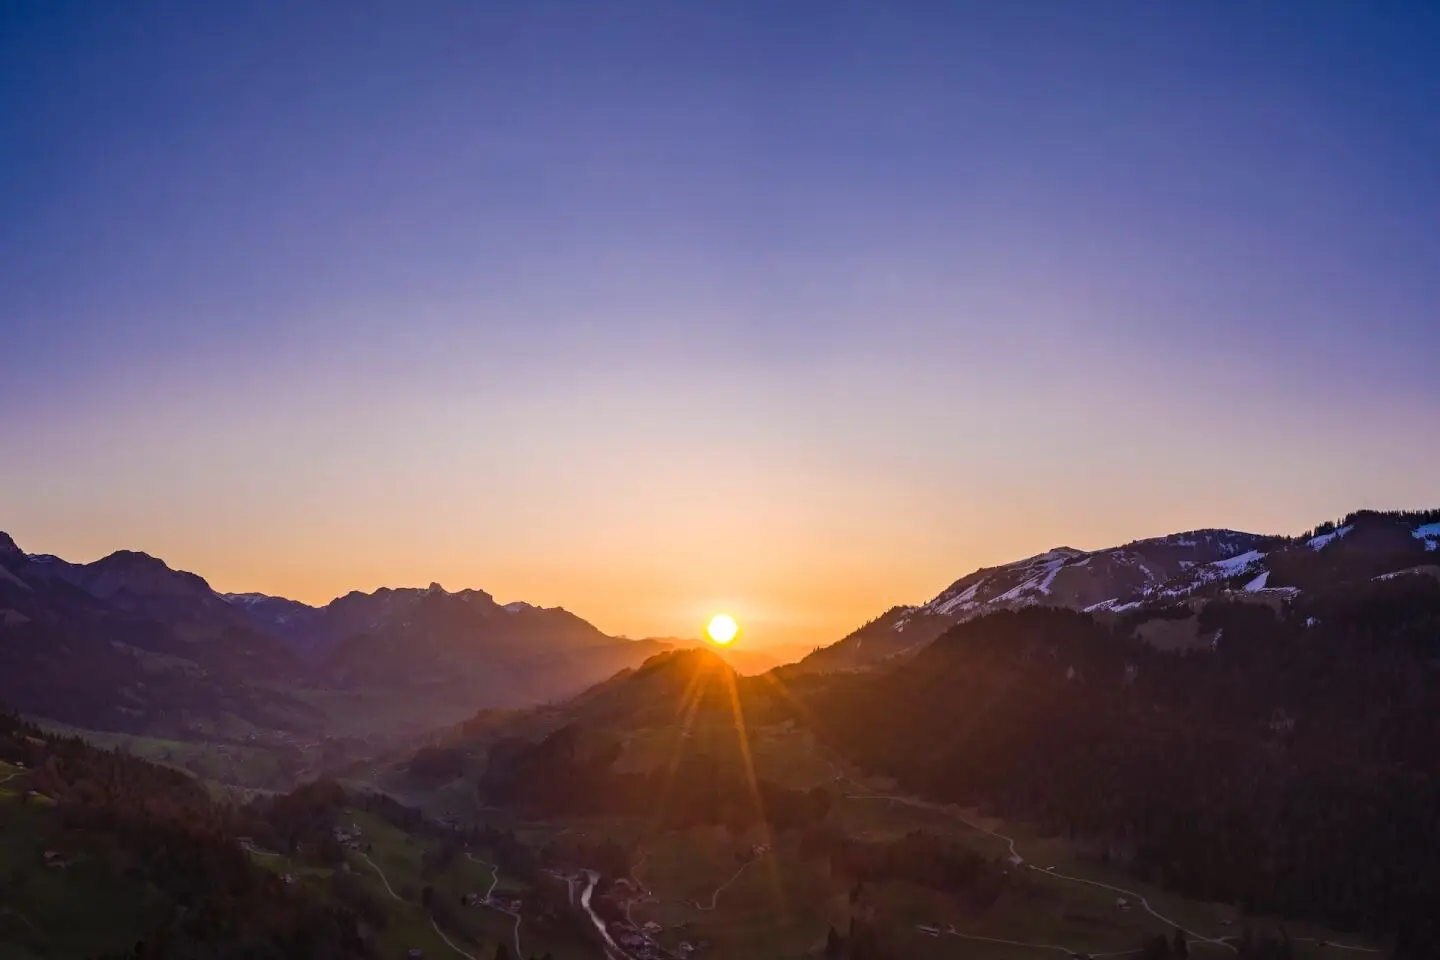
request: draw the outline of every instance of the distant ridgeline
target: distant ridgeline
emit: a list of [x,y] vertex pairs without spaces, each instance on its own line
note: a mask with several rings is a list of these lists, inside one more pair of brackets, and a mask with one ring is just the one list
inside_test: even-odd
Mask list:
[[478,707],[517,707],[563,698],[669,647],[668,643],[610,637],[569,611],[520,603],[499,604],[483,590],[446,591],[438,585],[347,594],[322,607],[256,594],[219,594],[199,575],[173,569],[157,557],[121,550],[90,563],[71,563],[49,554],[28,554],[0,532],[0,699],[26,714],[83,728],[171,739],[201,739],[234,742],[276,731],[307,737],[412,734],[465,718]]

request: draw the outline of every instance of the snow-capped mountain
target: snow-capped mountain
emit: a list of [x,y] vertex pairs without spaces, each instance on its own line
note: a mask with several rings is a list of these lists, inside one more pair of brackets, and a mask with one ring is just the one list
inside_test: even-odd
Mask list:
[[1281,603],[1305,590],[1323,589],[1338,583],[1416,571],[1440,573],[1440,525],[1437,512],[1389,513],[1359,510],[1337,523],[1327,523],[1300,537],[1268,536],[1225,529],[1206,529],[1143,540],[1091,552],[1063,546],[1011,564],[978,570],[958,580],[925,604],[895,607],[837,643],[815,652],[803,662],[806,668],[824,670],[851,669],[921,649],[952,626],[996,611],[1038,605],[1059,607],[1097,614],[1126,614],[1144,607],[1172,605],[1224,594],[1257,596]]
[[951,585],[937,597],[916,609],[919,615],[967,619],[995,609],[1036,604],[1082,608],[1139,595],[1189,571],[1251,553],[1272,538],[1230,530],[1201,530],[1129,543],[1122,546],[1090,552],[1063,547],[1002,567],[979,570]]
[[817,669],[848,669],[926,645],[952,625],[1000,610],[1035,605],[1096,610],[1139,598],[1188,572],[1250,554],[1278,538],[1224,529],[1206,529],[1137,541],[1091,552],[1063,546],[1011,564],[980,569],[956,581],[931,600],[918,606],[895,608],[836,644],[818,651],[804,662]]

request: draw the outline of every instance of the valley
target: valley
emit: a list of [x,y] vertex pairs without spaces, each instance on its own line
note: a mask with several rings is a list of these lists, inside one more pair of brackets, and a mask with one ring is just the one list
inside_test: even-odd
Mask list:
[[[791,786],[831,788],[834,797],[828,820],[849,835],[872,841],[898,841],[914,833],[953,841],[1026,874],[1001,902],[982,910],[957,902],[954,896],[904,882],[870,883],[859,908],[882,918],[890,946],[908,956],[1026,957],[1062,950],[1094,956],[1138,955],[1143,939],[1184,927],[1195,955],[1235,956],[1241,928],[1279,929],[1279,919],[1247,916],[1228,905],[1200,903],[1160,891],[1079,853],[1073,844],[961,810],[895,794],[884,794],[819,756],[803,732],[781,727],[756,730],[755,770],[762,779],[789,777]],[[627,851],[627,873],[606,877],[611,916],[628,924],[615,930],[623,957],[686,956],[685,944],[705,944],[702,955],[720,958],[821,955],[829,929],[845,930],[858,907],[849,900],[850,887],[803,849],[803,838],[756,828],[737,834],[723,827],[656,830],[648,821],[613,817],[516,820],[505,810],[458,806],[436,796],[428,812],[447,821],[501,823],[537,847],[579,837],[590,843],[613,843]],[[1285,923],[1298,957],[1325,956],[1320,945],[1378,956],[1379,947],[1312,926]],[[585,864],[564,864],[559,870],[581,874]],[[636,936],[655,944],[650,948],[633,946]],[[642,731],[642,739],[657,737],[657,731]]]
[[[1433,659],[1440,586],[1423,561],[1434,552],[1431,516],[1363,514],[1297,538],[1197,537],[1144,550],[1194,550],[1210,542],[1222,560],[1177,561],[1177,576],[1135,581],[1127,553],[1062,595],[1062,572],[1083,553],[1021,561],[991,600],[978,600],[991,570],[963,579],[926,609],[906,608],[800,663],[744,677],[717,653],[669,642],[597,641],[567,613],[536,665],[624,649],[638,658],[569,695],[541,697],[519,684],[508,612],[471,593],[389,591],[382,603],[406,612],[334,661],[274,629],[237,625],[229,600],[164,610],[154,595],[91,594],[9,555],[6,601],[50,635],[90,644],[116,626],[142,651],[143,690],[226,689],[225,710],[122,710],[110,731],[38,716],[34,746],[20,741],[0,773],[13,872],[27,876],[1,930],[54,956],[78,957],[160,923],[174,894],[158,886],[154,905],[62,935],[56,923],[81,901],[47,893],[35,837],[65,846],[57,815],[97,801],[45,751],[119,750],[129,772],[244,832],[230,843],[293,898],[344,914],[366,956],[542,957],[686,958],[1139,956],[1424,956],[1432,937],[1418,904],[1440,879],[1426,860],[1426,757],[1435,739],[1431,688],[1413,682]],[[465,703],[466,673],[434,681],[470,642],[505,661],[510,699]],[[183,645],[244,636],[245,658]],[[255,672],[256,657],[292,671],[284,683]],[[1092,600],[1130,582],[1136,599]],[[1386,895],[1393,873],[1412,888],[1403,898]],[[402,649],[417,661],[401,670],[385,666]],[[173,587],[167,567],[141,566]],[[886,649],[875,630],[907,639]],[[100,893],[67,883],[82,900]]]

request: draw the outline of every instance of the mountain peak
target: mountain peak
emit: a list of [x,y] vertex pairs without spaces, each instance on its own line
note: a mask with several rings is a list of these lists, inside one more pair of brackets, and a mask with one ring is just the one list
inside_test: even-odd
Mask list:
[[140,569],[172,571],[172,569],[162,559],[141,551],[122,549],[113,552],[89,565],[95,569],[105,568]]
[[8,533],[0,530],[0,558],[23,556],[22,552]]
[[190,595],[207,601],[216,600],[223,603],[203,578],[193,573],[173,569],[162,559],[140,551],[118,550],[92,563],[83,566],[82,586],[96,596],[109,597],[120,591],[126,591],[154,596],[165,595]]

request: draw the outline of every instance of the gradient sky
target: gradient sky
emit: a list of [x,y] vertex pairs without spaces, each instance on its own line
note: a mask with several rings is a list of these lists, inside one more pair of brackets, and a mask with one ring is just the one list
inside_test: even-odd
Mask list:
[[967,571],[1063,544],[1086,548],[1206,525],[1292,533],[1358,506],[1440,506],[1440,5],[1429,3],[563,3],[9,2],[0,8],[0,522],[25,548],[87,561],[121,547],[149,550],[227,590],[260,590],[320,603],[353,588],[440,583],[571,609],[613,633],[694,635],[712,609],[733,611],[755,642],[829,642],[895,602],[921,602]]

